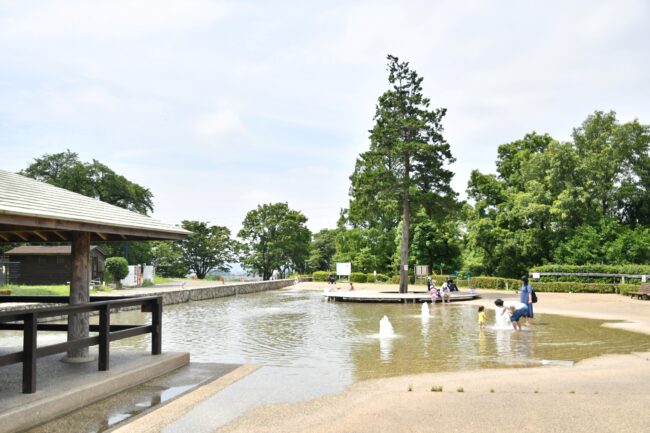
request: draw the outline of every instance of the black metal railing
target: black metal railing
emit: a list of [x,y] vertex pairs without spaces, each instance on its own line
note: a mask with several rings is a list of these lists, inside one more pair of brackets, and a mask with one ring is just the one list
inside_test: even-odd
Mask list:
[[[36,359],[43,357],[97,345],[99,346],[98,367],[100,371],[109,371],[110,359],[110,342],[148,333],[152,333],[152,355],[161,354],[162,333],[162,296],[150,296],[146,297],[91,297],[90,302],[83,304],[57,306],[35,309],[27,309],[0,312],[0,330],[23,330],[23,350],[0,355],[0,367],[23,362],[23,393],[34,393],[36,389]],[[52,318],[90,312],[97,312],[99,316],[99,325],[89,325],[90,332],[98,332],[96,335],[60,343],[37,347],[37,331],[68,331],[68,324],[39,323],[39,319]],[[151,325],[127,325],[111,324],[110,311],[139,305],[142,312],[150,312],[152,316]],[[49,303],[65,304],[69,302],[69,297],[61,296],[0,296],[0,303],[14,302]]]

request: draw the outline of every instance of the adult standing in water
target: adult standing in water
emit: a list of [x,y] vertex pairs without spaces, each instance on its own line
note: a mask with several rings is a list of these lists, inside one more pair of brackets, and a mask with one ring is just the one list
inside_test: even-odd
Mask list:
[[530,327],[533,316],[533,307],[532,296],[533,288],[528,281],[528,277],[525,275],[521,277],[522,285],[520,292],[520,302],[526,305],[528,309],[526,315],[526,325]]

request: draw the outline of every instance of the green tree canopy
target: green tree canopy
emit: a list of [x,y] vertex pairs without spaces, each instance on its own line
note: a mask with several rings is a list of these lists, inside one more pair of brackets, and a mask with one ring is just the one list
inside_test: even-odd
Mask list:
[[336,230],[324,229],[312,235],[314,236],[310,245],[310,250],[308,262],[309,269],[312,271],[323,271],[332,270],[333,264],[332,258],[336,251]]
[[650,158],[650,129],[636,120],[623,124],[619,123],[614,112],[605,113],[597,111],[572,132],[572,141],[561,143],[546,134],[530,133],[520,140],[501,145],[498,150],[497,175],[472,172],[467,192],[474,205],[467,222],[467,247],[472,257],[481,257],[484,272],[501,276],[517,276],[531,267],[551,262],[575,264],[598,263],[614,264],[639,263],[650,255],[650,246],[644,247],[641,240],[646,238],[645,226],[650,220]]
[[46,154],[38,158],[24,170],[20,174],[75,192],[127,209],[146,215],[153,210],[153,196],[150,190],[126,179],[124,176],[119,175],[105,165],[95,160],[90,163],[84,163],[79,160],[78,154],[68,151],[54,154]]
[[229,263],[236,261],[237,257],[238,243],[230,237],[231,233],[228,228],[221,226],[210,226],[207,222],[184,220],[181,227],[192,232],[187,239],[176,244],[180,250],[180,255],[182,262],[187,270],[195,273],[198,279],[202,279],[212,270],[226,272],[230,270]]
[[413,210],[423,206],[433,209],[432,203],[455,202],[455,194],[449,185],[453,174],[447,167],[453,160],[449,146],[442,134],[443,130],[441,122],[446,112],[444,108],[430,109],[430,100],[423,96],[421,84],[423,80],[416,72],[410,69],[408,62],[402,62],[396,57],[388,55],[389,82],[390,88],[379,97],[374,118],[375,124],[370,133],[370,149],[358,157],[351,179],[349,216],[352,224],[377,228],[389,238],[400,220],[402,224],[400,259],[400,292],[406,292],[408,287],[409,243],[410,221]]
[[301,212],[289,209],[287,202],[261,205],[247,213],[238,236],[243,240],[244,244],[242,259],[242,266],[246,269],[260,275],[265,279],[269,279],[276,268],[284,277],[289,270],[304,272],[307,268],[307,262],[311,237],[311,233],[305,225],[308,220]]

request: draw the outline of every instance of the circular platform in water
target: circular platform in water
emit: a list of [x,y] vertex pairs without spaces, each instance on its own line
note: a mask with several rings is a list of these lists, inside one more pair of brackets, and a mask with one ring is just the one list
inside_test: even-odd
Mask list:
[[[355,302],[378,303],[382,302],[405,303],[413,303],[432,302],[432,298],[428,292],[410,292],[406,293],[392,292],[381,292],[354,290],[356,291],[333,290],[324,292],[323,295],[328,300],[346,302]],[[451,292],[449,299],[451,302],[458,301],[465,301],[480,298],[480,294],[468,292]],[[443,302],[439,299],[436,299],[435,302]]]

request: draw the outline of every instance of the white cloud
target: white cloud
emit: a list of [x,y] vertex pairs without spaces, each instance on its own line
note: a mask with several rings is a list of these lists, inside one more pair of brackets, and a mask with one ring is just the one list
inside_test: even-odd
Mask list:
[[398,55],[424,77],[423,89],[434,107],[446,107],[445,136],[456,158],[454,188],[463,193],[470,170],[493,171],[497,145],[517,139],[533,129],[563,139],[594,109],[617,110],[621,119],[650,123],[649,60],[645,41],[650,40],[647,1],[633,0],[619,2],[567,0],[538,3],[478,0],[466,2],[405,0],[398,5],[389,1],[272,2],[226,2],[203,0],[120,0],[112,1],[86,1],[0,2],[0,144],[4,168],[18,170],[39,155],[70,149],[86,160],[95,158],[154,191],[157,217],[164,220],[199,219],[236,227],[247,212],[260,203],[283,201],[306,214],[311,229],[335,226],[340,206],[345,205],[355,157],[367,148],[376,100],[387,87],[386,54]]
[[244,124],[237,113],[231,110],[224,110],[205,114],[199,117],[195,124],[195,129],[196,133],[203,141],[213,145],[220,146],[229,145],[228,141],[237,138],[245,133],[245,128]]
[[235,4],[205,0],[185,0],[181,2],[172,0],[114,0],[92,1],[91,0],[37,2],[36,6],[25,2],[22,8],[10,10],[6,8],[0,18],[0,36],[4,38],[14,38],[18,40],[34,39],[41,40],[82,38],[83,40],[94,39],[127,40],[146,35],[181,31],[190,28],[200,28],[230,15],[236,11]]

